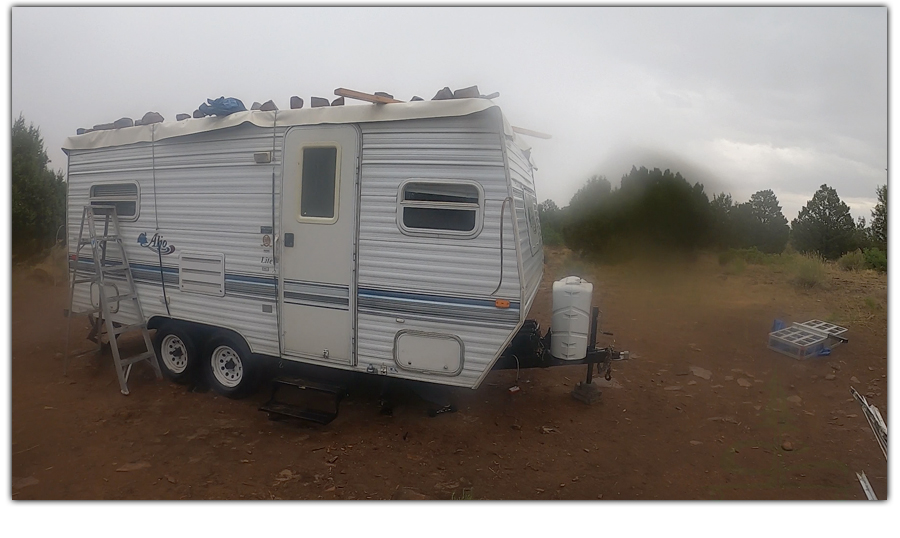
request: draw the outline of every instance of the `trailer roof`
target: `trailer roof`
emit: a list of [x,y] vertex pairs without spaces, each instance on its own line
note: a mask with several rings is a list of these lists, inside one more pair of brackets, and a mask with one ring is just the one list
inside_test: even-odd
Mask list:
[[[472,114],[498,106],[489,99],[471,98],[430,101],[416,101],[403,103],[354,105],[271,111],[243,111],[220,117],[214,116],[115,129],[95,131],[67,138],[62,148],[64,152],[118,146],[164,139],[217,130],[248,123],[263,127],[328,124],[362,123],[461,116]],[[517,138],[509,124],[504,118],[504,130],[507,135]]]

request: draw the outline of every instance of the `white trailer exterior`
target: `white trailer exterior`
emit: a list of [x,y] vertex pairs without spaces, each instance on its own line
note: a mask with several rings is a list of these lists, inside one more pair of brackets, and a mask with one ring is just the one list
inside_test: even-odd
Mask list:
[[[524,321],[542,277],[543,255],[530,150],[514,132],[497,106],[485,98],[273,111],[258,111],[92,132],[67,139],[64,149],[68,155],[68,242],[74,255],[83,205],[115,203],[143,311],[164,351],[180,344],[189,355],[160,365],[173,379],[185,373],[184,367],[216,370],[216,336],[226,336],[241,368],[217,379],[227,395],[238,395],[260,355],[342,369],[476,389]],[[75,289],[76,310],[87,308],[99,295],[85,284]],[[116,323],[134,323],[136,315],[124,301],[113,316]]]

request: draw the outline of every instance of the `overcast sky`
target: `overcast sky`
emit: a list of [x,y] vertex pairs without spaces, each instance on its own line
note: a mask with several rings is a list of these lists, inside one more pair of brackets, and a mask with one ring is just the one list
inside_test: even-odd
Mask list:
[[178,113],[190,113],[207,98],[235,96],[247,105],[272,99],[281,108],[289,108],[290,95],[333,97],[334,88],[345,87],[367,92],[386,91],[405,101],[417,94],[429,100],[441,88],[477,85],[483,94],[500,91],[499,104],[513,125],[550,133],[552,140],[529,139],[537,167],[537,196],[564,206],[591,174],[605,175],[615,186],[632,165],[670,169],[705,185],[707,193],[730,192],[739,203],[760,189],[773,188],[790,221],[823,182],[835,188],[854,214],[869,219],[877,185],[887,183],[887,7],[770,7],[384,8],[12,8],[12,13],[11,122],[20,114],[40,127],[54,168],[65,170],[66,159],[59,147],[77,129],[157,110],[169,121]]

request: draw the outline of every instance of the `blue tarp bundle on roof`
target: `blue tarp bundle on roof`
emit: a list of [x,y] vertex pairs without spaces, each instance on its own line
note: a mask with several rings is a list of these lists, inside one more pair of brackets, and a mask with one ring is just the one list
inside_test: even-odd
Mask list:
[[225,98],[224,96],[217,99],[207,99],[207,103],[199,105],[199,111],[208,116],[214,115],[217,116],[226,116],[233,113],[247,110],[243,103],[238,99],[229,97]]

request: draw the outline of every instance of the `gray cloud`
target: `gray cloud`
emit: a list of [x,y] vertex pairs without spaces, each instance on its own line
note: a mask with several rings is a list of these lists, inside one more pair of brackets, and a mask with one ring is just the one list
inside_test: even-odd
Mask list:
[[455,88],[476,84],[484,92],[501,91],[499,103],[513,124],[554,134],[553,140],[533,140],[540,199],[552,198],[562,206],[591,174],[604,174],[614,183],[634,165],[669,168],[705,185],[707,192],[730,191],[741,201],[760,188],[773,188],[790,220],[822,182],[834,186],[856,214],[868,217],[877,186],[887,181],[887,9],[883,7],[597,8],[12,8],[12,113],[40,125],[54,168],[66,167],[60,145],[76,129],[157,110],[170,120],[179,112],[189,113],[208,97],[233,96],[249,103],[271,99],[286,109],[290,95],[329,97],[338,85],[368,91],[387,91],[404,100],[416,94],[428,99],[445,84]]

